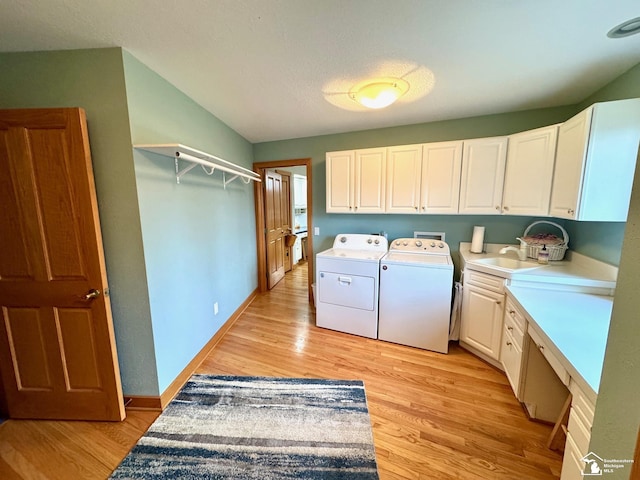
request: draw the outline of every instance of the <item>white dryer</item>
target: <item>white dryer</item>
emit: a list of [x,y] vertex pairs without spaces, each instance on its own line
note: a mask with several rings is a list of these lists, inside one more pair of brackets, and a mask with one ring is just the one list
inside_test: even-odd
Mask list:
[[316,254],[316,326],[371,338],[377,338],[378,326],[379,280],[380,259],[385,255],[388,249],[388,241],[384,236],[360,234],[340,234],[334,239],[333,248]]
[[454,268],[448,245],[442,241],[401,238],[391,242],[389,252],[381,259],[380,287],[379,326],[378,339],[443,353],[448,353],[448,343]]

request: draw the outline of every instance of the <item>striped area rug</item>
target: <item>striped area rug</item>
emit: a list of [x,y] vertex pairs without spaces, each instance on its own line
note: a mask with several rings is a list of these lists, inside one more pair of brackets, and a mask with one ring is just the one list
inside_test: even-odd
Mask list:
[[340,479],[361,480],[378,479],[372,435],[363,382],[359,381],[194,375],[141,439],[110,477],[114,479],[286,479]]

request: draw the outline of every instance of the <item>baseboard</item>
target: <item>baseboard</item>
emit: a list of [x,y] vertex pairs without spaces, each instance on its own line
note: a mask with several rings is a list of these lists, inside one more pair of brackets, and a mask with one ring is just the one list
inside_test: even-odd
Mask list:
[[259,292],[256,288],[247,298],[213,336],[194,358],[189,363],[160,396],[154,398],[159,398],[160,410],[164,410],[169,403],[180,390],[216,345],[255,298]]
[[125,396],[124,398],[125,408],[128,410],[133,410],[140,411],[138,410],[153,411],[162,411],[161,398],[158,396]]

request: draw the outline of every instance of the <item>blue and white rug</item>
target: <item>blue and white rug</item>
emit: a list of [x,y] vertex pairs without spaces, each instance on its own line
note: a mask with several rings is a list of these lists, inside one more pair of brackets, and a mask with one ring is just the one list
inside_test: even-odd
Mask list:
[[288,479],[331,480],[338,479],[363,480],[378,479],[372,435],[363,382],[359,381],[194,375],[149,429],[110,477],[114,479]]

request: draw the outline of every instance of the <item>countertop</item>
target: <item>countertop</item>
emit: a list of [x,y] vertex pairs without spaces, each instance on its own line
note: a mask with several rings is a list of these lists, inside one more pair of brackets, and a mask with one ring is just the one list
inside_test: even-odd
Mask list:
[[578,383],[586,382],[581,387],[589,386],[594,396],[598,393],[608,334],[613,302],[613,297],[593,294],[551,290],[544,290],[526,287],[508,286],[507,291],[518,306],[525,312],[528,321],[538,327],[537,331],[555,348],[554,354],[560,358],[564,366]]
[[[528,321],[543,337],[568,372],[593,399],[598,393],[613,303],[613,297],[617,276],[617,268],[574,252],[567,252],[564,260],[542,265],[535,264],[531,259],[531,269],[493,269],[473,261],[502,255],[497,252],[505,245],[487,245],[487,253],[475,254],[469,251],[470,243],[460,243],[461,267],[492,274],[505,278],[508,294],[523,311]],[[515,252],[509,252],[510,258],[516,258]]]
[[495,275],[508,279],[511,285],[540,284],[545,284],[554,288],[565,287],[566,290],[583,291],[612,295],[615,288],[618,271],[617,267],[590,258],[575,252],[568,251],[563,261],[553,261],[546,265],[541,265],[529,258],[526,263],[531,265],[528,269],[515,270],[501,269],[479,264],[474,264],[474,261],[494,257],[518,258],[514,251],[501,255],[497,251],[506,245],[487,244],[487,252],[478,254],[469,252],[470,243],[461,242],[459,250],[462,269],[468,268]]

